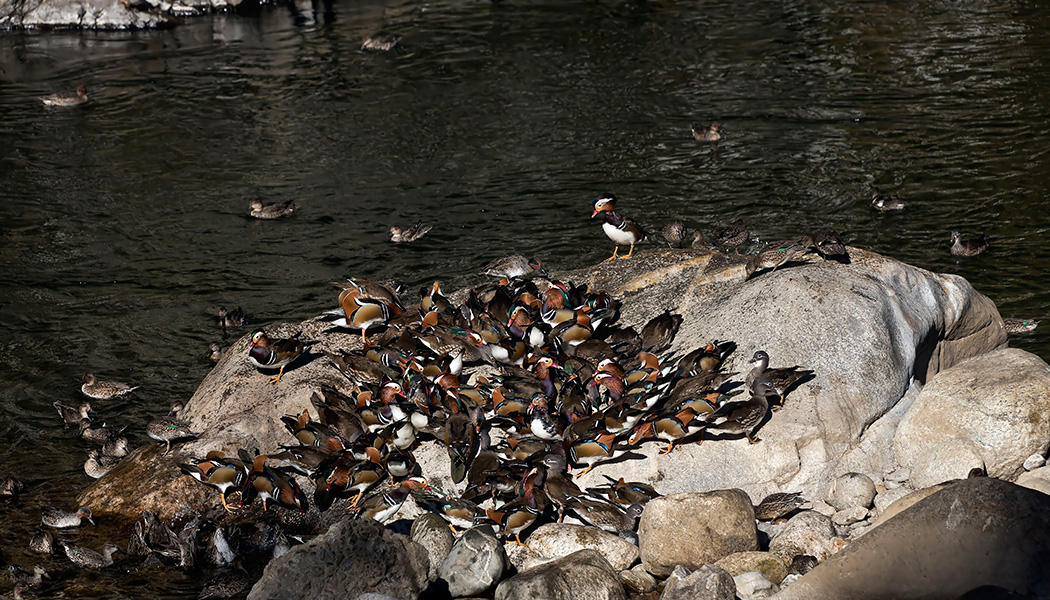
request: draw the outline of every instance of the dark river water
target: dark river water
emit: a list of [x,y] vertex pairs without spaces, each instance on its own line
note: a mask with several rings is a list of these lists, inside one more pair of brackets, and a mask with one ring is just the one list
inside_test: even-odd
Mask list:
[[[492,258],[516,252],[537,256],[554,269],[596,262],[613,250],[590,211],[596,193],[614,191],[624,212],[655,230],[674,215],[709,232],[742,217],[760,239],[782,239],[818,229],[840,229],[847,241],[925,268],[961,274],[996,302],[1004,316],[1044,318],[1050,305],[1043,278],[1050,264],[1050,210],[1050,5],[1039,1],[773,2],[437,0],[429,2],[337,2],[326,14],[267,7],[256,14],[194,18],[169,31],[136,33],[8,32],[0,36],[0,475],[16,473],[29,487],[18,503],[0,503],[0,562],[33,563],[25,548],[45,503],[68,506],[89,481],[82,468],[88,445],[63,428],[51,402],[80,403],[79,376],[87,370],[143,387],[125,399],[96,404],[101,421],[129,424],[133,445],[147,443],[143,425],[177,399],[187,399],[210,368],[206,344],[223,338],[215,317],[218,306],[242,306],[254,325],[303,319],[335,306],[335,290],[325,282],[347,276],[398,278],[416,287],[439,277],[447,290],[478,281],[477,269]],[[41,596],[195,598],[207,574],[125,568],[78,575],[56,558],[57,580]],[[949,230],[999,236],[989,253],[969,260],[949,256]],[[289,219],[262,222],[247,218],[248,203],[257,197],[269,202],[297,199],[302,209]],[[46,110],[36,98],[84,83],[93,100],[83,108]],[[428,237],[411,245],[392,245],[386,228],[419,220],[434,225]],[[879,213],[869,206],[871,185],[905,196],[910,205],[900,213]],[[358,50],[364,37],[380,32],[404,35],[401,52],[371,54]],[[715,148],[692,139],[689,124],[721,121],[730,137]],[[1010,342],[1050,358],[1045,331]]]

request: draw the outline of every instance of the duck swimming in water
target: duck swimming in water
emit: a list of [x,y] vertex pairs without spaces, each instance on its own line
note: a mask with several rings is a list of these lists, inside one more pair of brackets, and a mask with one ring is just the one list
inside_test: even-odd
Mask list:
[[63,92],[41,97],[40,99],[45,106],[69,107],[84,104],[88,102],[88,88],[84,85],[80,85],[72,92]]

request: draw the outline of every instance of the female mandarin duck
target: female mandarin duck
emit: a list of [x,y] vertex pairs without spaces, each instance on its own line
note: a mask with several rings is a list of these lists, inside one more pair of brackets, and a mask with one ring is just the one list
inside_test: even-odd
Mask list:
[[[614,253],[607,261],[619,258],[629,258],[633,253],[634,246],[646,237],[646,233],[638,223],[626,216],[616,212],[616,197],[610,193],[602,193],[595,197],[592,218],[604,212],[603,230],[616,246]],[[630,245],[629,254],[622,256],[617,256],[619,245]]]
[[286,367],[303,354],[306,349],[306,345],[300,341],[297,333],[289,339],[281,339],[271,340],[262,329],[258,329],[253,332],[250,344],[249,359],[254,366],[260,369],[279,369],[279,374],[271,378],[271,383],[275,385],[279,382]]

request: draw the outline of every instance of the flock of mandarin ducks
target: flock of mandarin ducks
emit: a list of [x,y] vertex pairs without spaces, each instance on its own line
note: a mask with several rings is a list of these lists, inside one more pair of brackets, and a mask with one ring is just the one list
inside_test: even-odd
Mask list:
[[[733,341],[714,341],[683,355],[668,354],[683,317],[664,311],[638,330],[618,324],[621,302],[606,292],[549,278],[538,260],[517,256],[495,261],[483,270],[501,279],[469,289],[464,302],[454,305],[435,283],[421,291],[418,304],[407,305],[393,284],[354,278],[338,283],[337,307],[321,316],[333,327],[361,332],[361,350],[325,354],[330,365],[353,383],[350,394],[322,384],[300,413],[283,417],[290,443],[265,454],[240,450],[235,457],[215,452],[178,466],[183,472],[218,491],[223,508],[233,511],[260,498],[264,509],[274,505],[305,512],[311,503],[322,512],[344,498],[357,516],[383,520],[395,514],[409,497],[446,520],[453,529],[491,520],[506,538],[516,541],[537,519],[572,517],[610,531],[631,531],[646,502],[658,494],[648,485],[609,480],[609,484],[582,490],[573,481],[603,462],[616,460],[652,440],[664,443],[663,454],[684,443],[739,436],[758,443],[757,431],[796,385],[813,377],[813,372],[798,367],[770,368],[766,352],[756,351],[745,376],[723,370],[725,360],[737,347]],[[296,336],[277,340],[260,328],[251,333],[246,360],[279,385],[286,371],[308,352],[311,343]],[[465,491],[452,496],[432,488],[412,452],[426,439],[438,440],[447,450],[450,479]],[[626,259],[644,234],[635,222],[619,214],[611,193],[596,197],[592,217],[604,213],[603,228],[615,244],[630,246]],[[811,236],[791,247],[795,259],[810,252],[837,258],[836,235]],[[749,234],[738,222],[719,235],[721,245],[742,245]],[[791,510],[801,502],[795,495],[769,499]],[[313,482],[312,499],[304,491],[301,476]]]
[[[170,557],[186,568],[199,556],[223,569],[200,597],[226,597],[245,589],[250,581],[240,558],[254,552],[276,557],[290,546],[269,507],[278,506],[306,513],[310,503],[297,478],[306,477],[313,483],[313,504],[322,512],[344,497],[355,516],[385,521],[409,499],[446,520],[453,529],[493,522],[504,538],[521,544],[521,535],[540,519],[572,517],[610,532],[632,531],[647,501],[659,495],[650,485],[609,479],[607,484],[581,489],[570,474],[575,467],[577,479],[600,463],[618,460],[650,440],[665,443],[663,454],[686,442],[703,443],[705,437],[743,437],[757,444],[757,432],[795,386],[813,377],[813,372],[799,367],[770,368],[767,352],[756,350],[741,381],[722,366],[737,344],[716,340],[682,355],[668,353],[683,318],[665,311],[637,330],[618,324],[621,302],[604,291],[550,278],[538,259],[514,255],[485,265],[483,272],[500,280],[472,288],[458,307],[443,295],[438,282],[422,290],[418,304],[406,307],[394,285],[354,278],[340,282],[336,308],[322,315],[334,328],[360,331],[362,350],[326,354],[330,364],[354,384],[352,394],[321,385],[301,414],[283,416],[290,443],[266,455],[241,449],[234,458],[215,452],[178,466],[184,473],[218,491],[223,510],[231,512],[260,499],[264,515],[244,533],[233,532],[235,551],[217,517],[198,517],[176,534],[148,510],[134,530],[128,553]],[[848,264],[850,256],[837,233],[823,232],[766,247],[747,259],[749,276],[816,256]],[[113,468],[128,451],[123,427],[92,427],[90,402],[72,407],[54,403],[65,424],[78,424],[81,436],[102,446],[91,452],[84,471],[97,479]],[[307,353],[311,344],[298,338],[274,339],[258,328],[251,336],[246,359],[278,385],[286,370]],[[592,217],[603,215],[603,230],[616,247],[609,260],[629,258],[647,234],[637,222],[617,211],[616,197],[605,192],[594,199]],[[428,437],[446,446],[451,481],[466,486],[460,495],[443,494],[431,487],[412,453]],[[112,564],[117,547],[108,541],[100,552],[54,538],[43,529],[30,543],[33,550],[50,554],[54,543],[76,566],[98,568]],[[197,437],[177,416],[183,403],[175,402],[169,415],[150,422],[146,434],[170,447],[172,441]],[[692,237],[693,248],[730,250],[750,241],[748,226],[737,220],[710,240],[697,230]],[[798,493],[777,493],[755,507],[759,519],[775,519],[796,509],[805,502]],[[134,391],[134,387],[84,374],[82,393],[102,401]],[[87,506],[72,513],[45,506],[41,525],[56,528],[77,526],[93,517]],[[17,598],[48,576],[41,566],[31,574],[13,564],[11,572]],[[259,219],[291,215],[295,202],[265,206],[253,200],[251,215]],[[661,230],[668,247],[680,246],[690,235],[678,219]],[[219,323],[226,332],[246,324],[243,310],[219,308]],[[414,228],[391,228],[395,243],[417,239],[431,229],[419,223]],[[953,232],[959,254],[972,255],[987,247],[987,241],[962,240]],[[717,123],[693,128],[698,140],[717,141],[723,133]],[[881,210],[898,210],[904,201],[875,192],[873,202]],[[0,490],[0,496],[15,496],[22,484],[9,476]],[[214,342],[209,354],[215,362],[229,350]],[[1034,321],[1009,326],[1023,332],[1035,328]]]

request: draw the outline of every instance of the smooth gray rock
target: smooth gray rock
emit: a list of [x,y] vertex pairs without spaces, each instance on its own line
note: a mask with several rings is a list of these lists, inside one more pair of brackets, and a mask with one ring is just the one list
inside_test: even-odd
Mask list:
[[707,564],[691,572],[686,568],[680,565],[676,567],[666,581],[661,600],[733,600],[736,596],[736,587],[733,577],[722,568],[712,564]]
[[733,577],[737,592],[737,596],[742,600],[750,600],[756,598],[763,598],[768,597],[779,589],[760,572],[753,571],[739,574]]
[[718,561],[714,564],[724,569],[734,578],[739,574],[756,571],[760,572],[771,582],[777,584],[783,580],[788,573],[787,567],[779,556],[770,552],[750,551],[732,554]]
[[439,577],[447,582],[450,594],[454,597],[482,595],[493,587],[500,579],[506,567],[507,561],[503,546],[495,537],[490,526],[474,527],[467,531],[456,541],[448,555],[441,564],[438,573]]
[[848,473],[837,478],[833,482],[826,499],[828,503],[839,511],[850,508],[857,507],[871,508],[876,492],[875,484],[869,476],[861,473]]
[[876,514],[881,516],[890,505],[911,493],[913,491],[909,488],[903,487],[897,487],[899,488],[889,489],[876,495],[874,502],[875,510]]
[[296,546],[284,555],[269,562],[262,576],[248,595],[249,600],[293,600],[303,598],[314,600],[344,600],[368,592],[388,595],[402,600],[416,598],[427,587],[429,562],[426,550],[407,537],[390,532],[372,519],[341,520],[325,533],[305,544]]
[[976,444],[967,439],[951,438],[939,444],[920,456],[912,466],[911,484],[918,488],[924,488],[951,480],[966,478],[973,468],[986,468],[980,451]]
[[1033,598],[1047,597],[1050,590],[1050,496],[992,478],[983,477],[958,481],[912,506],[853,542],[841,552],[822,563],[775,596],[777,600],[837,600],[848,598],[855,600],[900,599],[954,599],[981,586],[996,585]]
[[640,542],[642,564],[648,572],[658,577],[667,577],[678,564],[694,569],[737,552],[759,549],[753,506],[747,494],[740,490],[734,489],[697,493],[684,493],[665,496],[651,500],[642,515],[638,530]]
[[839,511],[832,516],[832,521],[835,525],[844,526],[849,526],[864,520],[868,517],[869,513],[867,509],[861,506],[857,506]]
[[1043,466],[1046,464],[1046,458],[1041,454],[1036,453],[1030,456],[1026,459],[1022,465],[1025,471],[1030,471]]
[[541,598],[547,600],[626,600],[626,595],[617,572],[600,553],[591,549],[584,549],[521,573],[501,582],[496,589],[495,600],[535,600]]
[[831,519],[813,511],[803,511],[792,517],[782,531],[770,541],[769,551],[781,557],[785,564],[790,564],[795,556],[804,555],[814,556],[819,560],[824,560],[837,550],[837,546],[834,541],[835,529]]
[[438,577],[438,571],[441,565],[451,550],[455,541],[455,537],[445,521],[433,513],[424,513],[416,518],[413,522],[410,534],[411,539],[425,548],[428,554],[430,566],[428,577],[432,581]]
[[967,440],[973,443],[983,462],[990,477],[1011,478],[1021,473],[1025,459],[1035,453],[1044,454],[1050,444],[1050,366],[1039,357],[1019,349],[1005,348],[957,364],[930,380],[898,427],[893,443],[898,464],[912,469],[913,484],[918,487],[914,466],[926,455],[943,443],[953,439]]
[[588,548],[596,550],[604,556],[618,572],[628,568],[638,560],[640,553],[639,547],[611,533],[589,526],[560,523],[549,523],[539,527],[529,535],[526,545],[541,556],[548,558],[559,558],[573,553],[581,549]]

